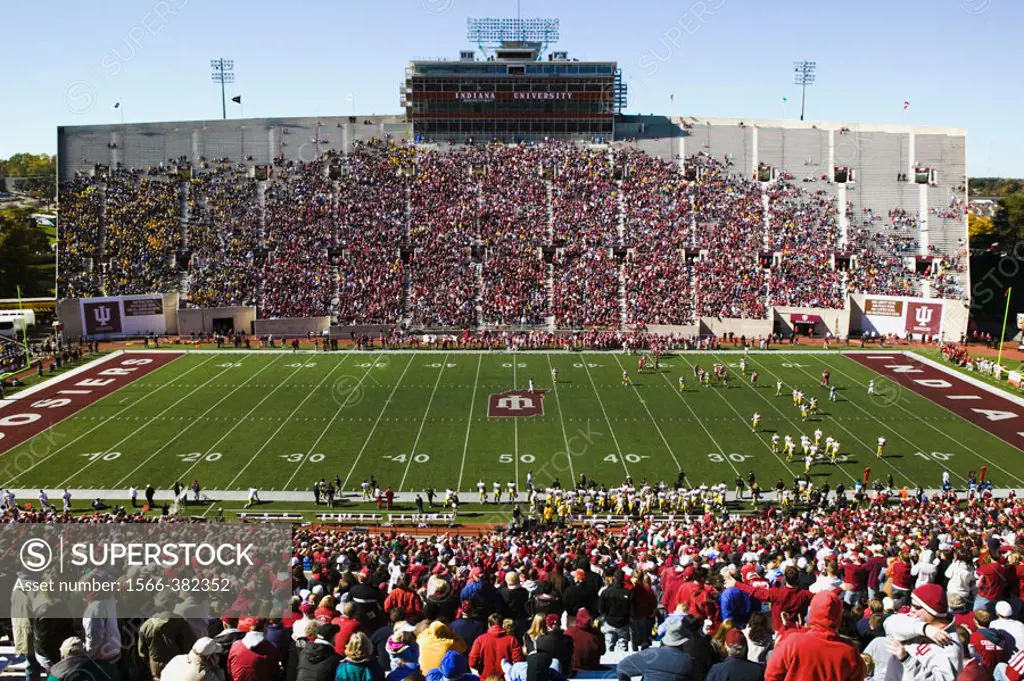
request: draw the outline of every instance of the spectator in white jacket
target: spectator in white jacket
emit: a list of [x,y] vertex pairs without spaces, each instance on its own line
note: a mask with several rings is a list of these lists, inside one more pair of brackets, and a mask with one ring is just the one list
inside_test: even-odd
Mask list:
[[953,556],[953,560],[944,572],[947,580],[947,597],[957,594],[966,602],[972,602],[975,585],[975,578],[973,562],[969,553],[962,549],[958,549]]
[[918,562],[911,567],[911,575],[917,577],[915,584],[915,588],[926,584],[930,584],[935,582],[937,571],[938,558],[934,556],[933,550],[926,549],[921,552]]
[[1024,623],[1013,618],[1013,609],[1009,602],[1005,601],[998,601],[995,608],[997,618],[990,623],[990,628],[1001,630],[1013,637],[1015,645],[1010,648],[1024,649]]

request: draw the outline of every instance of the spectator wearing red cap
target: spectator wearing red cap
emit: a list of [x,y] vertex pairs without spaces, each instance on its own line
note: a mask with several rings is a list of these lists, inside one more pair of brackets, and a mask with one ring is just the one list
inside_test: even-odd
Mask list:
[[576,613],[583,607],[589,612],[597,612],[598,593],[589,582],[587,578],[587,571],[578,567],[573,573],[573,583],[565,589],[562,600],[567,613]]
[[469,666],[479,672],[479,676],[484,679],[494,676],[500,679],[504,679],[501,661],[505,659],[513,663],[523,661],[521,647],[516,639],[508,634],[502,627],[502,617],[496,613],[492,613],[488,618],[488,630],[476,639],[472,646],[469,656]]
[[553,613],[545,617],[546,632],[539,637],[536,642],[536,650],[547,653],[560,662],[562,670],[568,670],[572,669],[574,649],[573,639],[562,630],[560,623],[561,616]]
[[895,658],[888,663],[890,670],[897,663],[902,665],[902,678],[908,681],[917,680],[954,681],[962,669],[963,659],[963,649],[949,612],[944,589],[936,584],[923,584],[912,591],[910,614],[896,614],[885,620],[884,627],[889,640],[889,649]]
[[763,681],[766,669],[763,665],[752,662],[747,659],[748,648],[746,638],[740,629],[734,628],[728,631],[725,638],[725,645],[726,659],[712,667],[706,678],[706,681]]
[[782,638],[768,659],[765,675],[765,681],[862,681],[865,677],[865,665],[857,649],[840,637],[838,631],[842,616],[842,603],[833,591],[818,592],[811,600],[808,615],[808,629],[795,631]]
[[573,641],[573,669],[577,672],[584,670],[596,670],[602,668],[600,660],[606,649],[603,635],[594,628],[590,613],[586,608],[582,608],[577,611],[572,625],[564,631]]
[[496,590],[488,577],[480,567],[475,567],[471,570],[469,581],[461,591],[459,596],[462,601],[472,600],[476,599],[480,604],[485,616],[497,611],[498,598]]

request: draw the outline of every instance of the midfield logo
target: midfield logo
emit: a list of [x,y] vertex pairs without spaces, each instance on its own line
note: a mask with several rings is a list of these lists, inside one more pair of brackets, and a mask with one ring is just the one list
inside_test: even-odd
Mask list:
[[488,417],[526,417],[539,415],[543,417],[543,391],[514,390],[489,396]]

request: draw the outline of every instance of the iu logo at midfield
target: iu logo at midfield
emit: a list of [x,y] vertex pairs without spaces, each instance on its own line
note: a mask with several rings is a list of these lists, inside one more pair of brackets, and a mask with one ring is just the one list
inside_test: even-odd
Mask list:
[[538,415],[543,415],[543,391],[514,390],[489,396],[488,417],[526,417]]

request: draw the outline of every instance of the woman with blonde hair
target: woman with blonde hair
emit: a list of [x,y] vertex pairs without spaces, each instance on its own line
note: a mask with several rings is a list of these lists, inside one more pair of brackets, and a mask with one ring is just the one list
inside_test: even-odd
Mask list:
[[345,648],[345,657],[339,665],[335,677],[336,681],[384,681],[385,675],[383,670],[373,653],[373,645],[366,633],[358,632],[350,637]]
[[732,619],[726,619],[719,626],[711,640],[712,647],[719,661],[725,660],[729,657],[726,645],[726,638],[730,630],[734,629],[734,624]]
[[529,628],[523,637],[523,645],[524,651],[528,654],[533,654],[536,650],[536,641],[548,631],[545,621],[545,615],[539,614],[533,617]]

